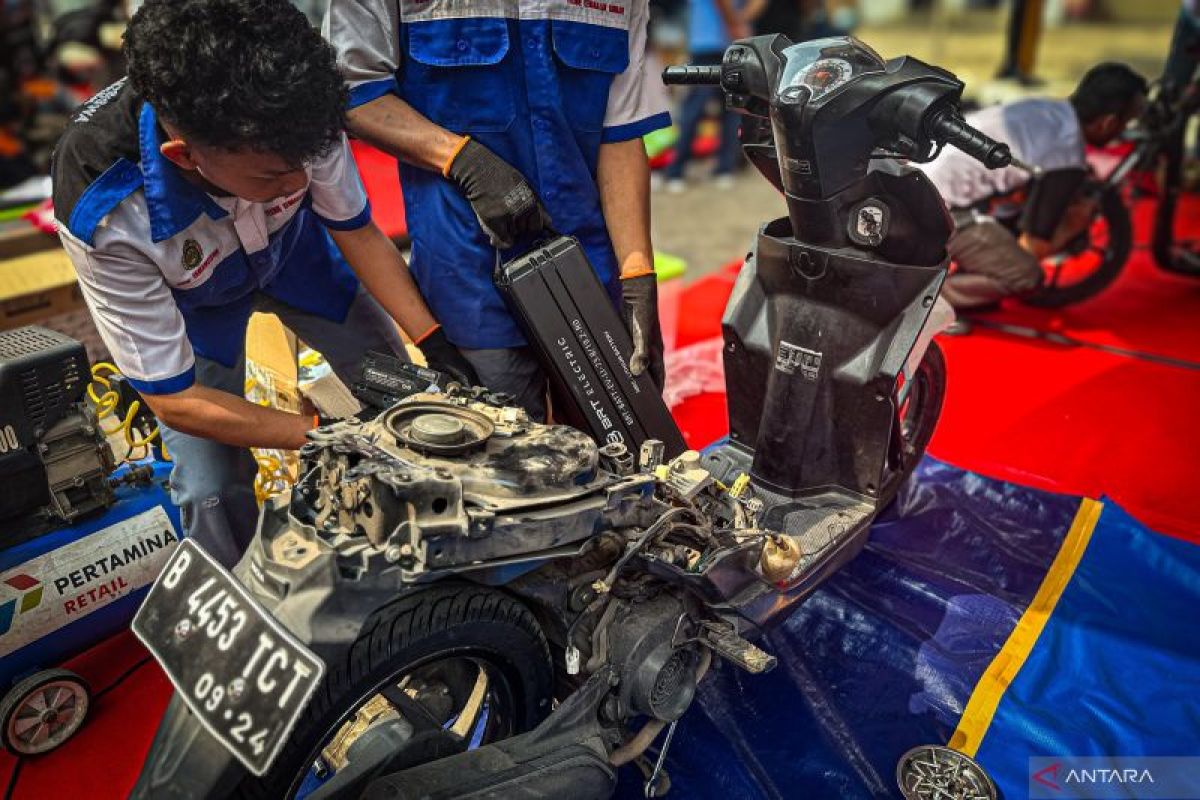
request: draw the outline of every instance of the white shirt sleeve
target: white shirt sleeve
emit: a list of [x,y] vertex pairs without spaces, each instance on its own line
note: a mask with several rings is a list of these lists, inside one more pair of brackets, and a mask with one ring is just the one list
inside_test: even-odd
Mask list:
[[396,87],[394,74],[401,64],[397,50],[400,19],[399,0],[331,0],[323,22],[322,31],[337,53],[338,67],[350,90],[350,108],[354,108],[393,91]]
[[647,50],[649,11],[647,0],[635,0],[631,4],[628,36],[629,42],[629,64],[625,71],[615,77],[610,87],[604,123],[603,142],[615,142],[638,138],[650,132],[670,125],[669,98],[661,77],[661,65]]
[[367,196],[350,149],[348,138],[343,132],[340,142],[324,157],[313,163],[311,169],[309,190],[312,210],[327,227],[339,230],[353,230],[364,226],[371,220],[370,209]]
[[81,242],[60,226],[60,238],[75,268],[83,295],[102,339],[107,346],[116,365],[138,391],[147,394],[173,394],[194,384],[194,356],[183,317],[161,272],[154,263],[127,244],[105,245],[103,233],[99,234],[95,249]]

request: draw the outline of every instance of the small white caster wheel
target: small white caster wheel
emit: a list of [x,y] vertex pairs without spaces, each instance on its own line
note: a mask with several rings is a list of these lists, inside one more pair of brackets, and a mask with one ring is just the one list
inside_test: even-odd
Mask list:
[[38,672],[16,684],[0,702],[0,740],[7,751],[19,756],[39,755],[59,747],[79,729],[88,714],[91,698],[89,687],[79,675],[64,669],[51,669]]

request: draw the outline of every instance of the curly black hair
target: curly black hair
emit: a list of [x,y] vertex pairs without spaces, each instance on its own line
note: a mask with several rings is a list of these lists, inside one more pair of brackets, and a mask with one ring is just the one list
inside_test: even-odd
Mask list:
[[334,51],[290,0],[147,0],[133,17],[125,34],[124,51],[130,83],[160,116],[203,144],[232,150],[245,149],[275,154],[293,165],[326,154],[339,137],[344,125],[348,94],[337,69]]

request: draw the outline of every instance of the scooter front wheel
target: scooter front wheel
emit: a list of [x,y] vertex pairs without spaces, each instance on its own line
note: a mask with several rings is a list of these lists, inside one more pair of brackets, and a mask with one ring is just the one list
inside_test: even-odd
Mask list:
[[498,590],[472,585],[446,585],[407,595],[376,612],[341,664],[330,664],[326,677],[271,770],[261,778],[247,776],[234,796],[267,800],[346,794],[357,798],[363,787],[343,792],[324,787],[343,769],[355,769],[356,742],[371,735],[372,728],[400,720],[408,735],[388,757],[392,772],[531,730],[552,709],[553,671],[547,642],[532,612],[516,599]]
[[897,427],[892,457],[879,496],[878,508],[883,509],[892,502],[900,488],[912,473],[924,454],[940,416],[946,388],[946,368],[944,356],[936,342],[931,342],[909,381],[896,387]]

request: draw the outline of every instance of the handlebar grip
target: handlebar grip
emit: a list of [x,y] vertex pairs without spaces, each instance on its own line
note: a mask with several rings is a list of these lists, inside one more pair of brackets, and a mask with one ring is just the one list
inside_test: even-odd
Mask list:
[[1013,162],[1013,156],[1008,145],[993,139],[969,125],[955,113],[944,111],[935,116],[931,123],[929,133],[934,140],[952,145],[980,162],[990,169],[1004,168]]
[[665,68],[662,75],[663,83],[670,85],[720,85],[721,77],[721,66],[696,66],[688,65],[686,66],[673,66]]

